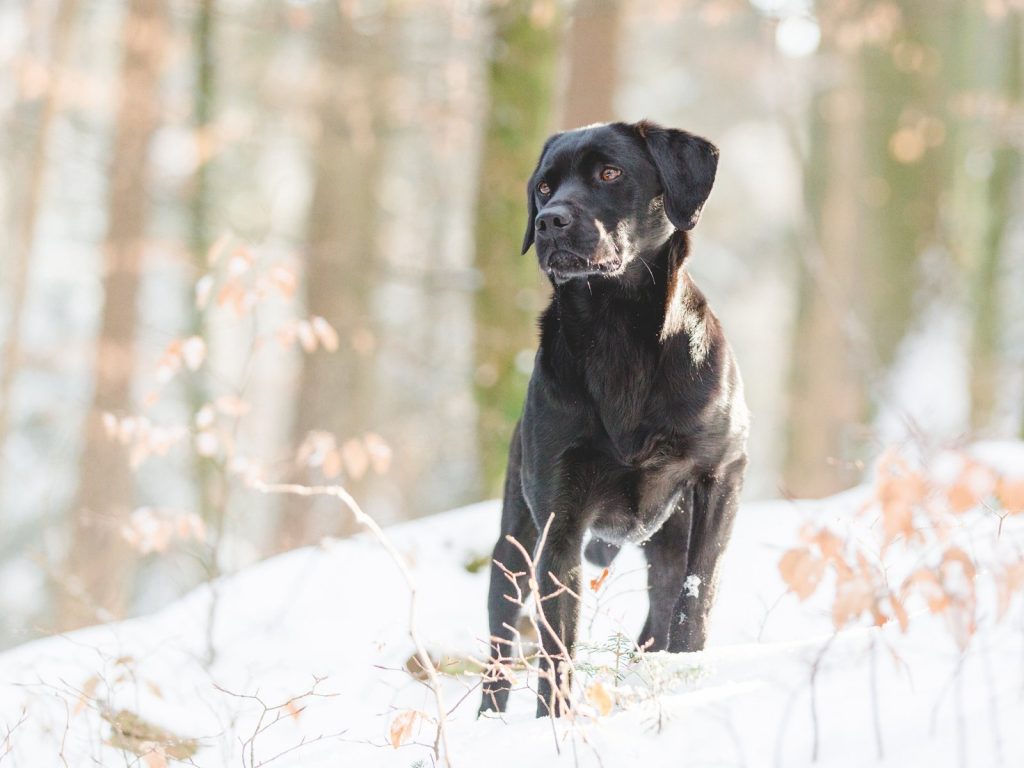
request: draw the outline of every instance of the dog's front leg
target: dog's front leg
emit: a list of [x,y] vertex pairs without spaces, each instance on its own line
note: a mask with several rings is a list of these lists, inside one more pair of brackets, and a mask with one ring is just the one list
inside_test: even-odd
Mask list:
[[570,694],[572,679],[572,659],[577,633],[581,576],[581,552],[583,532],[576,527],[560,525],[557,516],[552,522],[548,536],[542,542],[535,557],[540,607],[538,619],[541,641],[541,654],[539,670],[537,717],[566,714],[571,705]]
[[737,509],[747,457],[742,457],[728,466],[718,476],[703,478],[695,487],[692,529],[687,567],[688,574],[682,593],[679,597],[675,613],[682,619],[673,624],[668,650],[672,652],[689,652],[703,650],[707,639],[708,621],[716,593],[721,559],[730,536]]

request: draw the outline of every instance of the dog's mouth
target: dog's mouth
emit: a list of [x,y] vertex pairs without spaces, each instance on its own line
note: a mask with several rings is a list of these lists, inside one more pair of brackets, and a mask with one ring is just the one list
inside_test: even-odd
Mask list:
[[570,250],[558,249],[550,252],[546,257],[543,268],[556,282],[560,284],[576,278],[583,278],[598,275],[608,275],[613,274],[622,267],[620,262],[604,260],[598,261]]

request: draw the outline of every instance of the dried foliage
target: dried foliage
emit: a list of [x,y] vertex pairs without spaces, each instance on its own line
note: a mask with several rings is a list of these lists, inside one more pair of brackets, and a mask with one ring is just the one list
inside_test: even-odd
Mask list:
[[[288,316],[301,277],[291,262],[278,256],[267,256],[226,232],[209,249],[206,260],[208,270],[197,279],[194,292],[195,307],[200,314],[223,313],[225,322],[244,321],[251,330],[240,380],[232,382],[216,369],[217,355],[211,340],[197,334],[171,340],[155,363],[152,388],[144,400],[144,412],[133,414],[104,413],[102,421],[107,437],[127,447],[132,468],[138,468],[150,459],[168,457],[174,449],[190,450],[195,456],[210,460],[225,483],[235,477],[244,485],[263,478],[270,469],[254,459],[239,439],[246,418],[254,409],[246,394],[255,356],[271,351],[334,352],[338,347],[338,334],[324,318]],[[381,475],[389,470],[393,453],[384,438],[375,433],[342,437],[323,431],[312,431],[294,452],[293,467],[318,470],[324,480],[356,480],[371,472]],[[192,541],[216,550],[224,530],[222,518],[227,513],[225,497],[216,511],[217,520],[204,520],[195,512],[138,508],[121,528],[121,535],[140,555],[166,551],[172,543]],[[181,376],[201,377],[208,399],[196,405],[190,422],[161,424],[151,414],[167,386]]]
[[780,574],[791,592],[804,601],[821,590],[831,588],[831,608],[834,627],[838,630],[865,619],[878,627],[894,620],[905,632],[917,607],[942,618],[960,650],[966,648],[978,627],[980,581],[988,582],[997,596],[997,620],[1003,617],[1024,586],[1024,558],[1010,537],[1002,536],[1004,519],[1024,512],[1021,476],[1003,472],[963,452],[945,452],[929,457],[910,457],[909,452],[890,448],[878,462],[871,498],[859,508],[856,523],[864,535],[841,535],[828,524],[814,524],[803,527],[800,544],[786,551],[779,562]]
[[131,752],[143,758],[148,766],[160,766],[167,765],[167,759],[186,760],[192,757],[198,749],[198,741],[179,736],[164,728],[147,721],[137,714],[125,709],[114,712],[103,712],[103,717],[111,727],[109,742],[111,746]]

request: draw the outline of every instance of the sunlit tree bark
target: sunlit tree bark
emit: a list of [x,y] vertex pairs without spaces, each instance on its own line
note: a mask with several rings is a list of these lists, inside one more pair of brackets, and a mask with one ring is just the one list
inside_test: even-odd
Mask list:
[[579,0],[573,7],[567,36],[568,78],[561,118],[561,127],[569,129],[598,122],[607,122],[614,119],[614,101],[618,76],[618,55],[622,33],[622,16],[620,0]]
[[[800,495],[824,495],[848,486],[859,478],[857,463],[876,451],[870,426],[880,397],[886,397],[890,371],[921,310],[950,291],[949,279],[921,279],[927,274],[951,274],[949,225],[943,218],[951,203],[948,179],[958,125],[948,112],[957,70],[971,65],[957,60],[956,41],[961,32],[953,2],[942,2],[943,12],[923,0],[908,1],[885,10],[836,4],[824,6],[823,71],[836,83],[817,95],[810,114],[812,151],[807,166],[808,196],[820,258],[812,254],[803,264],[795,345],[786,476],[787,490]],[[929,270],[922,267],[926,254],[936,264]]]
[[486,493],[499,492],[509,438],[522,406],[536,339],[535,318],[546,293],[533,256],[519,256],[526,221],[525,188],[541,147],[552,126],[553,97],[557,79],[561,18],[555,1],[511,0],[489,5],[494,35],[488,71],[489,102],[482,155],[476,226],[476,262],[483,281],[476,300],[477,359],[476,384],[479,409],[479,444]]
[[103,247],[104,267],[104,300],[94,364],[95,387],[91,406],[86,421],[84,445],[79,463],[79,483],[72,510],[69,551],[61,578],[58,623],[65,629],[122,615],[131,593],[129,578],[136,560],[119,534],[133,503],[134,481],[124,449],[105,434],[102,417],[105,412],[124,414],[131,411],[139,278],[146,232],[148,149],[159,120],[159,89],[164,51],[167,43],[166,8],[163,0],[130,0],[123,25],[123,55],[120,78],[121,87],[108,195],[108,229]]
[[[968,305],[971,309],[970,389],[972,433],[982,434],[996,430],[1002,387],[1001,377],[1007,373],[1004,329],[1007,318],[1003,281],[1007,263],[1006,234],[1013,221],[1015,205],[1014,192],[1021,180],[1020,146],[1014,146],[1009,138],[994,134],[992,125],[976,116],[966,116],[951,171],[960,226],[955,231],[954,252],[966,278]],[[995,94],[1018,104],[1024,96],[1024,67],[1021,46],[1023,15],[1017,12],[1008,18],[991,18],[980,5],[963,0],[958,16],[954,86],[961,94]]]
[[[47,163],[47,149],[55,117],[58,111],[61,86],[69,52],[79,0],[62,0],[57,6],[53,27],[48,82],[42,101],[20,172],[11,175],[11,181],[19,187],[11,198],[22,201],[16,206],[11,247],[5,260],[3,280],[5,287],[6,336],[0,367],[0,458],[3,453],[10,427],[13,386],[20,361],[20,340],[32,248],[35,242],[36,226],[42,202]],[[0,489],[4,488],[3,464],[0,460]],[[21,92],[19,101],[27,96]]]
[[801,246],[804,252],[798,279],[798,304],[793,351],[789,412],[789,435],[785,474],[786,492],[802,495],[823,495],[841,486],[850,473],[833,460],[846,454],[845,444],[850,426],[862,423],[866,409],[863,368],[859,364],[859,350],[849,331],[857,324],[859,236],[863,211],[856,193],[863,159],[864,106],[856,78],[855,62],[843,57],[836,62],[843,75],[844,85],[818,95],[811,110],[811,148],[805,169],[806,199],[811,212],[810,231]]
[[[388,55],[384,21],[371,32],[356,30],[343,4],[331,3],[325,6],[318,27],[319,51],[323,66],[319,94],[319,135],[314,155],[315,175],[313,196],[309,214],[305,289],[308,314],[324,317],[338,332],[342,343],[336,353],[319,351],[304,357],[300,378],[294,432],[294,442],[299,445],[311,430],[331,431],[341,443],[373,428],[375,340],[371,320],[371,293],[379,278],[376,254],[376,216],[383,158],[383,95]],[[285,548],[312,542],[327,534],[342,535],[355,530],[348,516],[338,516],[333,506],[295,497],[285,503],[278,531],[278,545]],[[346,478],[349,491],[360,496],[360,478]]]
[[[214,28],[216,13],[216,0],[199,0],[193,25],[194,71],[193,127],[203,147],[207,142],[204,137],[212,130],[214,121],[216,79],[215,75],[216,59],[214,52]],[[207,268],[206,254],[212,243],[211,216],[213,197],[210,185],[209,157],[201,155],[191,184],[189,206],[189,238],[192,261],[199,275]],[[223,527],[226,499],[226,485],[214,459],[196,454],[194,461],[196,492],[201,516],[218,536]],[[201,377],[190,377],[188,381],[189,397],[193,413],[197,413],[208,400],[208,393]],[[204,313],[195,307],[192,312],[191,334],[203,336],[205,330]],[[214,561],[211,565],[211,575],[216,575],[218,565]],[[186,300],[193,301],[190,290]]]

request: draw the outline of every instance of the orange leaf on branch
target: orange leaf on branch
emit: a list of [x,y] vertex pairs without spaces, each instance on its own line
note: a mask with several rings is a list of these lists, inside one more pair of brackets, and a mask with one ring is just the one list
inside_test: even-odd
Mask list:
[[600,681],[595,681],[585,689],[585,698],[598,712],[602,716],[606,716],[611,713],[614,706],[614,700],[612,695]]
[[904,459],[888,451],[879,462],[878,477],[875,496],[881,507],[885,538],[884,544],[888,544],[901,535],[910,540],[915,536],[913,521],[915,509],[925,500],[927,493],[927,484],[921,476],[910,468]]
[[1010,514],[1016,514],[1024,512],[1024,479],[1020,478],[1013,478],[1001,477],[997,483],[996,494],[1003,508]]
[[836,587],[836,596],[833,605],[833,622],[836,629],[840,629],[859,617],[866,611],[875,611],[875,591],[873,585],[865,574],[860,574],[845,578],[840,578]]
[[996,477],[990,469],[968,459],[962,471],[956,480],[949,488],[945,494],[951,511],[955,514],[962,514],[978,506],[983,499],[995,490]]
[[780,561],[779,566],[780,573],[784,581],[791,591],[795,593],[800,600],[805,600],[815,591],[823,575],[826,562],[821,558],[817,558],[807,547],[793,548],[786,552]]
[[421,714],[417,711],[413,710],[406,710],[398,714],[392,721],[389,731],[389,739],[393,748],[397,749],[410,739],[417,720]]
[[1000,620],[1006,615],[1013,598],[1024,586],[1024,560],[1012,564],[1004,570],[998,579],[998,592],[997,615]]

